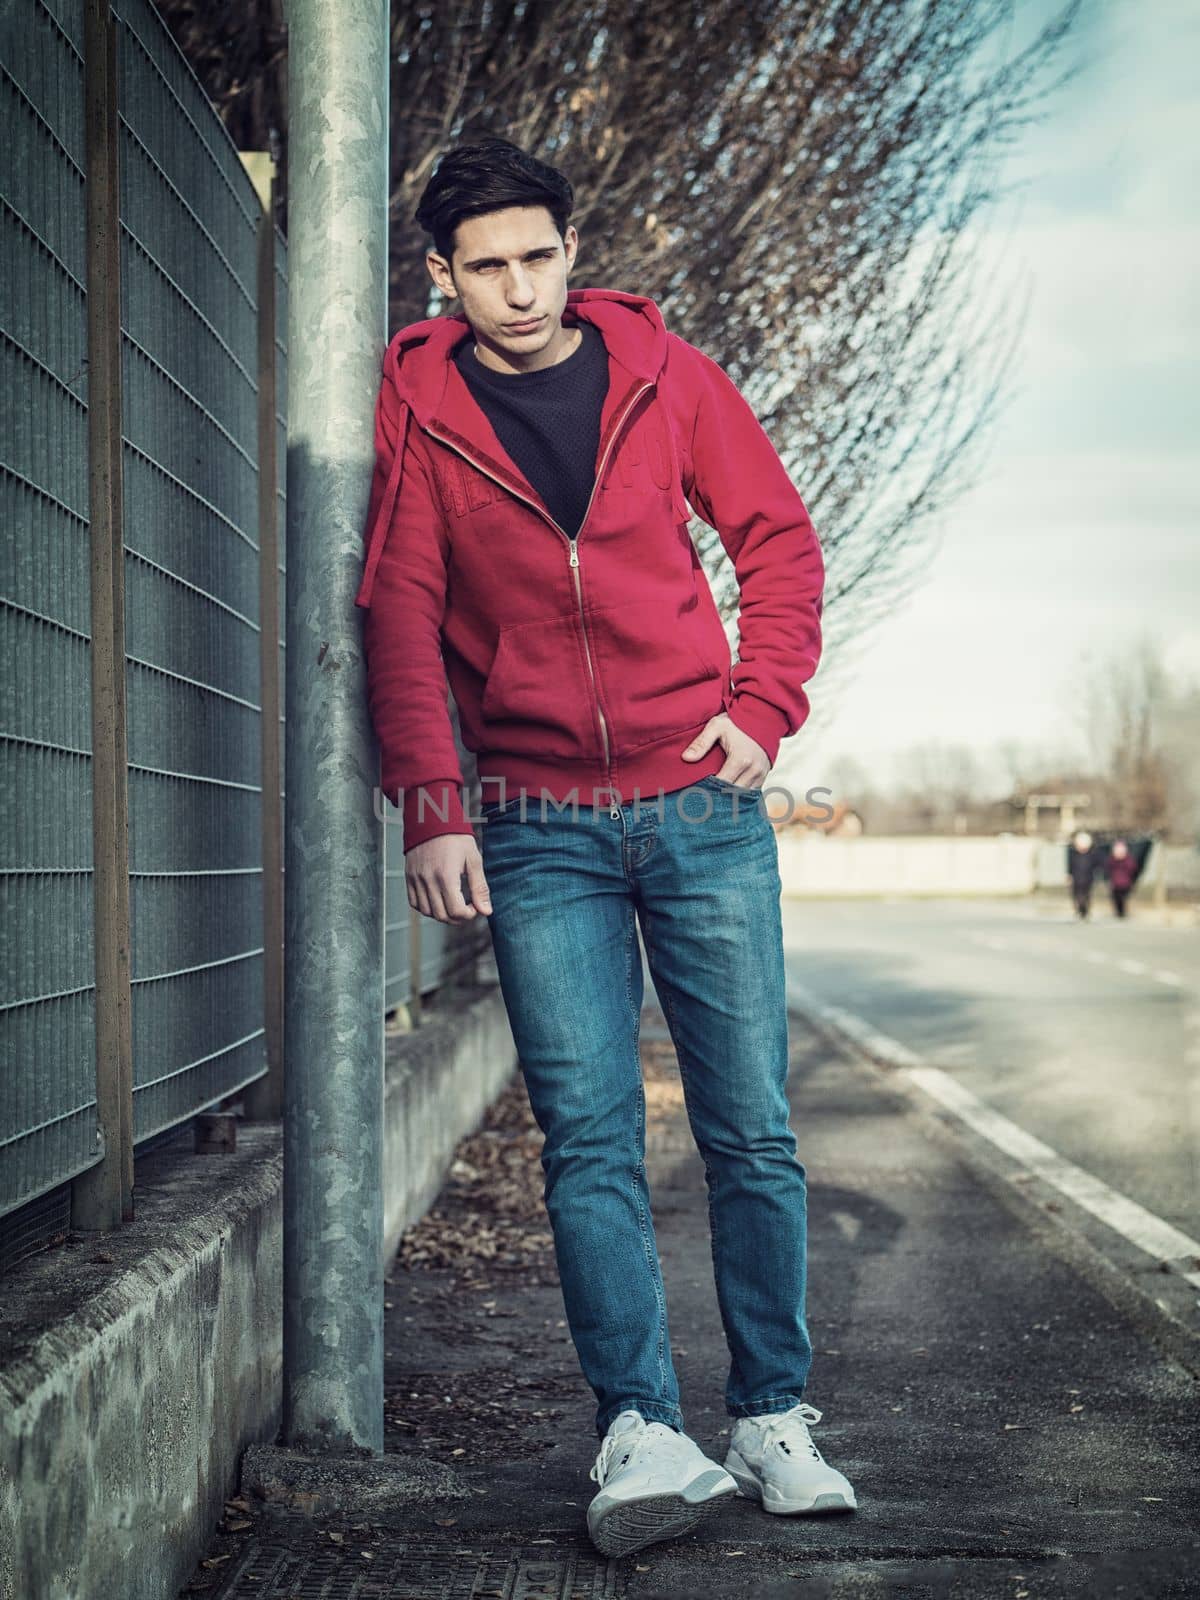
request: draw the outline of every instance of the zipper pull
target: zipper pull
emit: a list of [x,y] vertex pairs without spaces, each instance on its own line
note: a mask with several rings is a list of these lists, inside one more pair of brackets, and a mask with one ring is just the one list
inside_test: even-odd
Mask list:
[[569,564],[571,568],[579,568],[579,562],[577,548],[577,539],[573,538],[569,539],[570,555]]

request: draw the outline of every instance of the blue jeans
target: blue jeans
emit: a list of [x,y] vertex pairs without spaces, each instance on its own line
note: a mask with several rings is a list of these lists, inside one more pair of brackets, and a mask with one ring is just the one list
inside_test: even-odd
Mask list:
[[484,802],[481,851],[493,905],[490,928],[501,988],[534,1116],[543,1134],[544,1191],[567,1318],[584,1375],[597,1397],[597,1435],[626,1407],[681,1430],[683,1423],[645,1168],[645,1102],[638,1039],[644,985],[634,915],[676,1052],[691,1131],[704,1162],[715,1287],[730,1360],[724,1398],[731,1417],[782,1411],[802,1400],[813,1354],[806,1324],[806,1177],[789,1124],[787,1018],[777,845],[760,793],[707,776],[684,789],[611,808],[587,800],[561,812],[533,795]]

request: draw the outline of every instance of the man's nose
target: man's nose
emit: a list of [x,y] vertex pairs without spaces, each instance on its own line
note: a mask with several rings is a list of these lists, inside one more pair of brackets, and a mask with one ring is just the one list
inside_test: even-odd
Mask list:
[[507,300],[516,309],[522,309],[532,304],[534,297],[532,282],[526,273],[518,269],[510,273],[507,288]]

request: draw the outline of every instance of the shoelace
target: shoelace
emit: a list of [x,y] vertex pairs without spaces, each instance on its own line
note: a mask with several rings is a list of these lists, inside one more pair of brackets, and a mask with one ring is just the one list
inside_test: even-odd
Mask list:
[[778,1443],[791,1454],[793,1443],[818,1461],[823,1461],[820,1451],[810,1437],[808,1429],[821,1421],[822,1412],[802,1401],[785,1412],[767,1415],[765,1419],[759,1419],[766,1444]]
[[614,1434],[608,1434],[602,1442],[596,1459],[588,1475],[602,1487],[612,1468],[612,1459],[618,1450],[624,1451],[618,1464],[623,1464],[636,1444],[645,1443],[645,1448],[652,1448],[653,1436],[646,1441],[646,1428],[630,1429]]

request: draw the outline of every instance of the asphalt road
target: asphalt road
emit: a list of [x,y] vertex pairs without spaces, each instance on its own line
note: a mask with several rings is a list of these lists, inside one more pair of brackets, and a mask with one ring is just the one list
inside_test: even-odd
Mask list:
[[981,1100],[1111,1187],[1194,1236],[1200,1223],[1200,931],[1131,918],[1119,922],[1100,904],[1094,920],[1083,924],[1072,916],[1064,889],[1063,900],[960,899],[784,900],[784,929],[791,975],[822,1002],[847,1010],[953,1076]]

